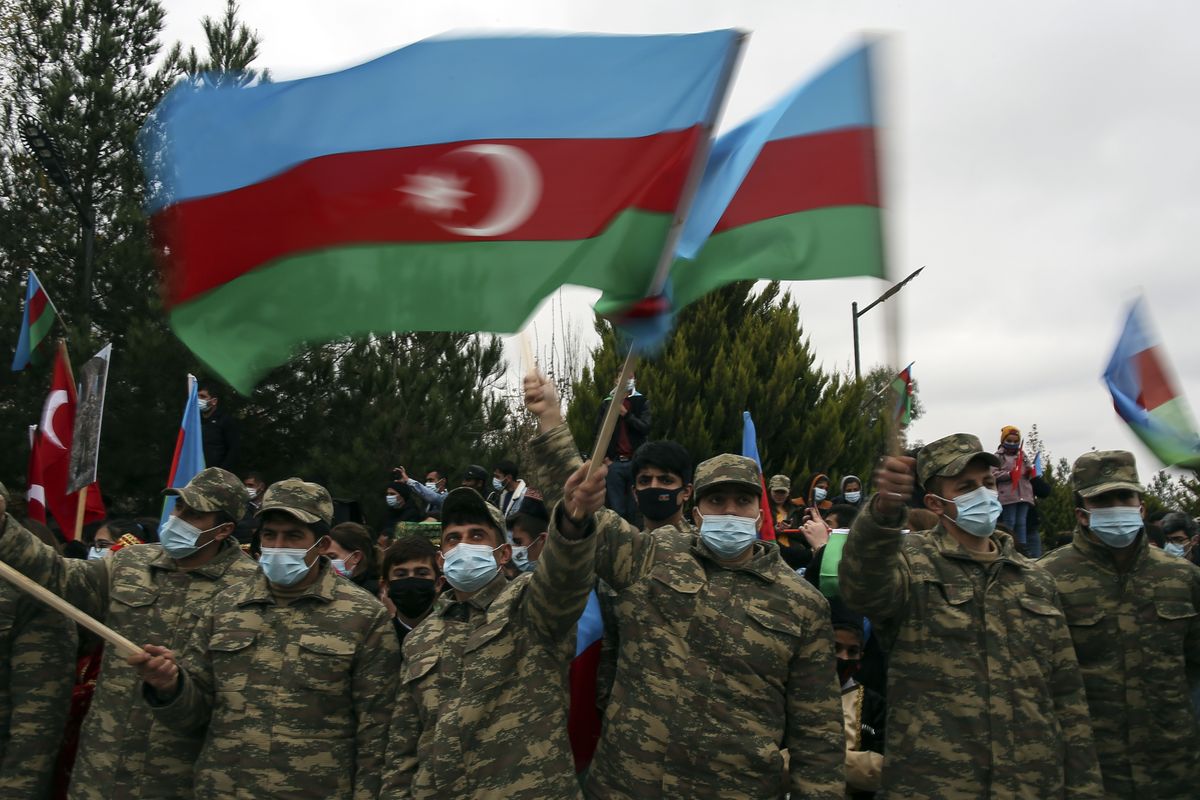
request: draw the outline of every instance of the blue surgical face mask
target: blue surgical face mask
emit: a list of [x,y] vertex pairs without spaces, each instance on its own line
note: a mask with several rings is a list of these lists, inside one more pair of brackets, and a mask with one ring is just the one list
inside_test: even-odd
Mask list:
[[1183,544],[1171,542],[1166,542],[1163,548],[1164,552],[1167,554],[1181,558],[1185,556],[1185,545]]
[[392,508],[395,508],[399,506],[400,499],[398,495],[389,494],[385,496],[385,501],[388,506]]
[[826,489],[819,487],[815,487],[813,494],[815,501],[822,501],[826,499],[828,493]]
[[1085,510],[1089,517],[1088,528],[1108,547],[1119,549],[1129,546],[1136,538],[1143,526],[1140,507],[1123,507],[1100,508]]
[[[957,497],[953,500],[956,510],[956,517],[952,521],[958,528],[971,535],[980,538],[987,538],[991,536],[1002,511],[1002,507],[996,490],[982,486],[972,491]],[[945,501],[944,497],[933,495]]]
[[308,553],[320,543],[323,539],[307,549],[295,548],[274,548],[266,547],[262,548],[259,563],[264,574],[271,583],[280,586],[292,586],[304,578],[310,571],[312,567],[306,561]]
[[469,593],[484,587],[494,578],[500,568],[493,553],[500,547],[490,548],[485,545],[459,544],[443,556],[444,562],[443,572],[448,583],[456,590]]
[[202,534],[221,527],[221,525],[202,531],[177,516],[170,516],[159,530],[159,540],[168,556],[174,559],[186,558],[198,552],[201,548],[216,541],[214,538],[202,546],[195,545]]
[[708,515],[701,518],[700,536],[705,545],[720,559],[731,560],[741,555],[757,538],[757,517],[745,517],[734,515]]
[[503,491],[504,487],[504,483],[498,478],[493,478],[492,483],[494,490],[499,491]]
[[531,561],[528,556],[528,546],[518,546],[514,545],[512,548],[512,560],[515,566],[522,572],[532,572],[537,566],[537,561]]
[[1005,442],[1002,447],[1008,452],[1016,452],[1019,447],[1019,443],[1011,443]]
[[98,548],[93,546],[88,549],[87,560],[99,560],[104,558],[110,551],[104,548]]
[[853,504],[857,504],[861,499],[862,495],[861,491],[853,491],[845,493],[845,498],[847,502]]
[[434,481],[426,481],[424,484],[425,487],[433,491],[437,491],[437,483]]

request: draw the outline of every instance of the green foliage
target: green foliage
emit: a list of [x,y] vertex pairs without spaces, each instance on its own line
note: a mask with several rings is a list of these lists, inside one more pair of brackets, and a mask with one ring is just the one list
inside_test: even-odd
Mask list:
[[1159,471],[1147,485],[1147,494],[1145,500],[1148,514],[1160,511],[1182,511],[1192,518],[1200,517],[1200,480],[1194,472],[1191,476],[1182,475],[1172,476],[1164,471]]
[[270,82],[269,70],[258,70],[251,67],[258,57],[261,43],[258,34],[238,19],[239,7],[234,0],[226,0],[225,11],[220,21],[206,16],[201,22],[207,45],[207,53],[202,57],[193,46],[184,52],[181,44],[176,43],[167,56],[167,62],[192,79],[205,79],[221,84],[244,86],[259,82]]
[[[814,471],[865,476],[885,448],[886,434],[883,420],[891,397],[876,390],[881,381],[885,386],[892,377],[887,369],[862,382],[820,370],[801,326],[798,307],[772,282],[758,295],[751,294],[752,282],[741,282],[721,288],[683,309],[660,356],[637,363],[637,389],[648,396],[652,411],[652,438],[671,439],[682,443],[698,462],[721,452],[740,452],[744,411],[749,410],[756,424],[760,456],[767,474],[785,473],[797,481]],[[568,423],[581,448],[588,451],[594,441],[599,408],[615,382],[625,351],[606,322],[596,323],[602,341],[593,352],[593,365],[584,369],[568,409]]]

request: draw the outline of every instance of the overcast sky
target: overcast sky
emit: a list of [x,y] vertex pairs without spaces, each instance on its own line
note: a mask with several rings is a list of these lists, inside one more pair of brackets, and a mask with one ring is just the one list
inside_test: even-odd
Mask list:
[[[1186,395],[1200,398],[1200,352],[1194,327],[1200,235],[1200,110],[1195,87],[1200,74],[1199,5],[1188,2],[992,2],[804,0],[502,0],[411,2],[404,0],[242,0],[242,16],[264,39],[260,64],[281,80],[346,67],[438,32],[466,28],[527,28],[639,33],[684,32],[734,26],[752,32],[721,128],[728,128],[756,112],[867,31],[895,33],[887,95],[892,111],[887,160],[891,270],[900,277],[923,264],[927,270],[899,295],[903,362],[914,361],[926,414],[911,433],[927,441],[955,431],[973,432],[994,448],[1002,425],[1038,426],[1053,456],[1073,458],[1091,448],[1133,449],[1146,479],[1158,465],[1116,416],[1100,378],[1132,297],[1143,290]],[[887,287],[881,280],[856,279],[790,284],[818,358],[829,369],[852,369],[850,302],[867,304]],[[168,12],[165,40],[201,44],[200,17],[221,14],[224,0],[163,0]],[[878,308],[862,319],[864,365],[885,361],[885,317]],[[577,329],[589,332],[592,291],[574,290],[565,295]],[[541,340],[550,333],[547,315],[536,318]]]

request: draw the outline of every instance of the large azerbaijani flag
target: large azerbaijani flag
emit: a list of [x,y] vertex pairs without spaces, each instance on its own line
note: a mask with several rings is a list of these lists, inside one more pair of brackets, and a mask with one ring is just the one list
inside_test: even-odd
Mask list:
[[1176,465],[1193,469],[1200,469],[1200,437],[1193,414],[1185,398],[1177,388],[1165,353],[1151,324],[1142,298],[1138,298],[1131,307],[1123,330],[1103,375],[1118,414],[1154,454],[1167,466]]
[[594,287],[632,302],[648,287],[683,195],[686,177],[721,103],[742,35],[734,30],[670,36],[495,36],[427,39],[341,73],[250,87],[181,84],[171,91],[143,129],[141,149],[149,180],[150,214],[163,257],[166,306],[176,335],[224,379],[244,393],[302,343],[391,330],[518,330],[543,298],[565,283]]
[[21,371],[31,364],[40,364],[44,362],[43,346],[48,340],[49,333],[57,316],[57,311],[32,269],[27,272],[27,290],[18,342],[12,365],[12,371]]
[[[720,137],[713,145],[699,190],[679,241],[670,275],[674,307],[681,308],[720,286],[743,279],[804,280],[861,276],[885,277],[884,255],[876,158],[876,120],[873,108],[872,47],[863,44],[791,92],[766,111]],[[605,296],[596,307],[606,314],[621,306],[619,299]]]

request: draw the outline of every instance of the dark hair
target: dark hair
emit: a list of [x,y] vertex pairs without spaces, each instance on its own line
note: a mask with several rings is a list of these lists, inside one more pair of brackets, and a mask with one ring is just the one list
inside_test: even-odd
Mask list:
[[379,560],[374,538],[369,530],[363,525],[352,522],[343,522],[330,529],[329,535],[339,546],[349,551],[358,551],[362,553],[364,569],[361,575],[365,577],[378,577]]
[[212,380],[206,379],[198,382],[197,390],[206,392],[211,397],[219,397],[223,394],[219,384]]
[[255,480],[265,484],[267,483],[261,472],[255,471],[246,471],[243,476],[243,482],[246,480]]
[[438,549],[426,538],[417,535],[407,534],[399,538],[387,548],[383,556],[380,577],[381,581],[386,582],[390,579],[391,570],[393,566],[410,561],[429,561],[435,573],[440,574],[437,561]]
[[1145,526],[1146,535],[1150,542],[1161,548],[1165,546],[1166,542],[1166,537],[1162,527],[1159,523],[1147,523]]
[[504,459],[497,462],[494,468],[501,473],[511,475],[514,480],[518,479],[519,475],[519,470],[518,465],[513,461],[508,459]]
[[547,531],[549,527],[549,519],[538,515],[525,513],[517,513],[509,522],[510,529],[518,527],[534,536],[536,536]]
[[498,546],[507,543],[505,531],[497,531],[495,521],[487,514],[473,513],[464,510],[454,512],[448,515],[444,513],[441,522],[442,531],[453,525],[481,525],[493,530]]
[[1171,511],[1163,516],[1161,520],[1161,526],[1164,536],[1168,535],[1177,531],[1183,531],[1190,538],[1196,534],[1196,523],[1182,511]]
[[823,514],[827,518],[833,515],[837,516],[840,527],[845,528],[849,528],[859,513],[860,509],[854,505],[846,504],[835,504]]
[[679,443],[669,440],[646,441],[634,453],[631,467],[632,475],[636,478],[639,472],[648,467],[655,467],[679,476],[685,485],[691,483],[693,478],[693,463],[689,452]]

